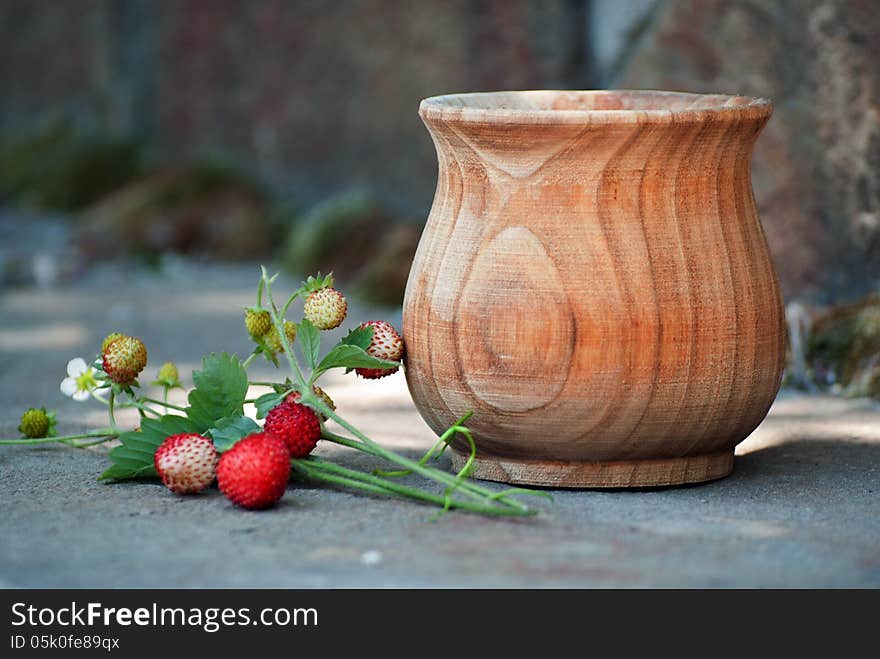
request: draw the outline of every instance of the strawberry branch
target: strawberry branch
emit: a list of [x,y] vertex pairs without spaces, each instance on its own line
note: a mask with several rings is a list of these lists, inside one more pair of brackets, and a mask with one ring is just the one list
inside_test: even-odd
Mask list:
[[[394,481],[395,475],[388,475],[378,472],[370,474],[336,466],[328,467],[326,462],[314,463],[305,459],[292,461],[293,468],[301,474],[313,479],[350,487],[373,493],[393,494],[435,504],[441,506],[440,514],[452,508],[490,515],[524,516],[537,514],[536,510],[515,499],[510,491],[498,492],[467,480],[475,455],[475,446],[470,430],[463,424],[471,414],[465,415],[444,433],[432,449],[418,462],[385,448],[340,416],[313,392],[312,386],[319,375],[332,366],[316,368],[312,376],[306,377],[283,330],[283,316],[277,312],[271,289],[277,275],[270,277],[262,268],[261,287],[269,301],[269,314],[281,340],[283,351],[294,377],[293,388],[300,393],[299,402],[313,408],[320,416],[334,421],[351,434],[353,438],[342,436],[327,430],[322,423],[321,438],[384,459],[404,469],[397,474],[415,474],[446,487],[442,496],[417,488],[406,486]],[[426,465],[428,459],[438,450],[442,451],[455,435],[463,435],[472,449],[469,458],[460,472],[454,474]],[[359,353],[353,365],[368,365],[377,368],[397,367],[398,363],[392,363],[369,356],[362,348],[349,344],[350,352]],[[343,361],[333,366],[347,366]]]
[[[237,356],[219,352],[203,358],[200,370],[193,371],[194,386],[188,393],[186,406],[168,403],[168,388],[179,387],[177,367],[168,361],[152,384],[165,388],[162,400],[138,393],[137,377],[146,366],[146,348],[139,339],[114,332],[105,338],[100,355],[90,363],[78,357],[70,361],[60,390],[76,400],[94,399],[107,406],[110,428],[55,437],[55,415],[44,408],[26,410],[20,429],[24,438],[0,439],[0,445],[61,443],[79,449],[114,440],[120,442],[110,453],[111,465],[99,478],[112,481],[160,477],[171,490],[165,471],[180,462],[159,463],[160,448],[171,442],[196,442],[203,452],[206,438],[212,455],[223,454],[216,471],[221,491],[241,506],[257,507],[229,495],[220,473],[224,458],[244,449],[253,451],[270,450],[272,442],[282,442],[282,467],[290,456],[290,468],[301,477],[372,494],[410,499],[438,507],[437,517],[452,509],[494,516],[529,516],[538,512],[518,499],[517,494],[544,495],[519,488],[496,490],[469,480],[477,448],[467,422],[472,413],[467,413],[448,428],[419,460],[410,459],[382,446],[337,413],[331,399],[315,383],[325,373],[333,368],[355,369],[365,378],[382,377],[401,368],[402,339],[390,324],[375,320],[352,331],[322,357],[320,331],[337,328],[345,317],[346,303],[341,293],[333,288],[332,275],[310,277],[278,308],[271,290],[278,275],[271,276],[262,267],[256,306],[246,309],[245,324],[257,347],[242,363]],[[308,455],[319,438],[383,460],[397,469],[364,472]],[[292,377],[282,382],[250,381],[246,368],[261,354],[278,367],[278,353],[283,353]],[[469,458],[456,474],[431,465],[455,439],[469,447]],[[295,413],[308,424],[308,435],[282,441],[278,436],[277,415],[291,412],[281,405],[293,405]],[[116,426],[116,409],[135,408],[140,415],[139,428],[125,431]],[[298,325],[284,318],[293,301],[304,296],[304,317]],[[268,418],[264,429],[243,413],[246,402],[255,405],[258,419]],[[267,386],[273,390],[256,398],[247,398],[249,386]],[[428,482],[423,487],[401,482],[400,476],[416,476]],[[332,419],[346,434],[334,433],[324,424]],[[299,344],[305,364],[301,363],[293,349],[294,338]],[[291,441],[310,442],[302,453]],[[215,475],[212,470],[202,482],[206,488]],[[275,502],[284,489],[261,501]],[[204,471],[204,462],[192,467]]]

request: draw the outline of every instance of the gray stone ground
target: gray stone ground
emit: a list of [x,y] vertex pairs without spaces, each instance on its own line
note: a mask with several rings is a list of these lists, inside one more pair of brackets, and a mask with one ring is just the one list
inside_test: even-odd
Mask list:
[[[95,480],[107,464],[106,449],[0,447],[0,585],[38,587],[135,586],[377,587],[542,586],[557,587],[880,586],[880,406],[867,401],[782,394],[764,425],[739,447],[735,473],[725,480],[700,486],[640,491],[558,491],[536,519],[510,521],[454,513],[432,523],[432,509],[405,501],[380,499],[318,486],[292,485],[278,508],[256,513],[236,509],[215,489],[202,496],[180,498],[154,483],[103,484]],[[202,354],[217,350],[244,352],[249,347],[240,325],[240,309],[251,302],[256,266],[214,266],[172,262],[159,271],[98,266],[73,283],[51,288],[8,288],[0,290],[0,436],[14,436],[20,412],[31,403],[58,409],[63,433],[97,427],[107,422],[98,404],[64,400],[57,387],[69,358],[90,355],[107,331],[118,329],[140,335],[149,346],[151,362],[143,381],[149,381],[162,361],[173,358],[187,374]],[[416,457],[433,439],[409,400],[402,374],[374,384],[339,375],[327,383],[342,412],[374,436]],[[370,466],[372,462],[349,450],[323,447],[320,451],[350,465]],[[354,319],[377,314],[354,305]],[[262,366],[253,377],[272,375]]]

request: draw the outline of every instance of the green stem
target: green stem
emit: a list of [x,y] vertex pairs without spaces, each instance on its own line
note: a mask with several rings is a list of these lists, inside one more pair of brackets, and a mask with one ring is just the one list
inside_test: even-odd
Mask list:
[[274,300],[271,289],[271,281],[267,276],[264,268],[263,270],[263,279],[265,283],[266,293],[269,300],[269,311],[280,341],[282,345],[283,351],[290,367],[303,391],[307,389],[306,381],[296,358],[294,355],[283,326],[283,316],[279,316],[276,310]]
[[[186,411],[186,408],[184,407],[169,403],[166,401],[162,401],[150,398],[151,397],[140,397],[139,401],[151,403],[164,406],[178,411]],[[149,411],[154,411],[150,409]]]
[[69,441],[62,442],[66,445],[70,446],[74,448],[86,448],[108,442],[118,437],[118,435],[111,435],[109,436],[92,441],[86,442],[77,442]]
[[[385,449],[376,450],[367,444],[338,435],[324,429],[322,433],[322,438],[347,447],[356,449],[405,467],[405,474],[417,473],[422,476],[440,483],[450,488],[460,489],[463,493],[476,500],[494,498],[495,492],[466,481],[458,480],[456,476],[440,470],[424,466]],[[514,507],[520,508],[524,511],[530,509],[526,506],[514,501]]]
[[277,383],[261,381],[249,381],[247,385],[254,386],[262,386],[273,387],[273,388],[277,385],[281,385],[281,383]]
[[[426,465],[430,458],[434,456],[435,451],[439,449],[438,458],[443,454],[450,443],[453,436],[457,433],[465,434],[469,435],[470,431],[462,425],[474,414],[471,410],[460,418],[439,437],[435,443],[423,456],[418,462],[420,465]],[[411,470],[386,471],[381,470],[377,470],[375,474],[386,477],[394,477],[405,476],[411,474]],[[471,462],[470,459],[465,466],[467,468]],[[472,443],[472,437],[469,438]]]
[[402,466],[406,469],[447,486],[451,491],[457,489],[473,499],[482,500],[491,499],[517,510],[522,514],[533,514],[534,510],[514,499],[504,496],[499,498],[494,491],[465,480],[462,474],[455,475],[421,464],[382,447],[339,416],[315,396],[308,392],[303,394],[303,402],[309,404],[326,417],[334,420],[360,440],[355,441],[323,429],[322,437],[339,444],[360,450]]
[[88,438],[103,437],[108,437],[115,438],[118,434],[115,429],[111,428],[92,432],[61,436],[32,439],[27,438],[13,439],[0,439],[0,445],[25,445],[62,442],[63,443],[71,440]]
[[115,418],[114,408],[115,404],[115,393],[112,389],[109,396],[108,404],[109,416],[111,427],[115,429],[117,426]]
[[165,410],[165,415],[169,414],[169,403],[168,401],[169,387],[165,386],[163,388],[163,403]]
[[[392,495],[419,500],[442,506],[444,510],[451,508],[455,508],[483,514],[503,516],[515,516],[523,514],[513,509],[500,507],[495,505],[474,503],[463,500],[451,500],[448,495],[439,495],[391,481],[369,474],[353,470],[316,458],[309,458],[302,460],[292,460],[292,467],[307,477],[347,486],[379,494]],[[528,514],[535,514],[535,510]]]
[[281,315],[282,318],[286,317],[287,311],[295,299],[299,296],[303,289],[297,289],[288,299],[282,308]]
[[132,407],[138,409],[141,413],[141,417],[146,413],[152,414],[157,418],[161,418],[162,414],[150,407],[136,400],[131,400],[127,402],[120,405],[120,407]]
[[253,351],[246,359],[242,364],[243,367],[246,368],[249,366],[258,355],[260,353],[257,351]]

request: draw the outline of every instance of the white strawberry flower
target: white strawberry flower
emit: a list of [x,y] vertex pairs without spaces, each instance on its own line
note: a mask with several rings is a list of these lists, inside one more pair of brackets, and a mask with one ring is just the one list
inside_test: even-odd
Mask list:
[[92,391],[98,386],[98,382],[95,377],[96,373],[95,369],[86,364],[84,359],[78,357],[69,361],[67,368],[68,377],[64,378],[60,385],[61,392],[77,401],[86,401],[90,396]]

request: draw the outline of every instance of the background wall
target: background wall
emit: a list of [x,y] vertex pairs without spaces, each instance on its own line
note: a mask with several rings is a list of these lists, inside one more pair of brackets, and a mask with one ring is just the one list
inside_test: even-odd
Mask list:
[[877,288],[880,269],[880,6],[875,0],[499,0],[412,3],[394,0],[353,0],[332,3],[271,0],[72,0],[55,3],[1,0],[0,11],[0,133],[18,137],[60,118],[70,118],[78,129],[146,144],[152,162],[172,165],[208,155],[231,163],[270,190],[273,198],[292,200],[302,211],[353,185],[367,188],[392,212],[418,224],[427,215],[437,169],[430,141],[416,114],[419,98],[443,92],[516,88],[621,86],[738,93],[772,97],[777,112],[759,142],[754,162],[756,195],[787,298],[828,302],[854,298]]
[[401,0],[358,0],[319,2],[212,0],[77,0],[49,5],[28,0],[0,1],[0,41],[8,51],[0,75],[0,128],[12,131],[51,115],[72,114],[85,125],[143,137],[163,153],[179,159],[207,151],[232,158],[307,204],[348,185],[368,185],[392,204],[420,213],[431,202],[436,172],[433,149],[416,111],[421,97],[469,89],[573,86],[586,81],[586,4],[568,1],[483,0],[475,2],[408,2]]

